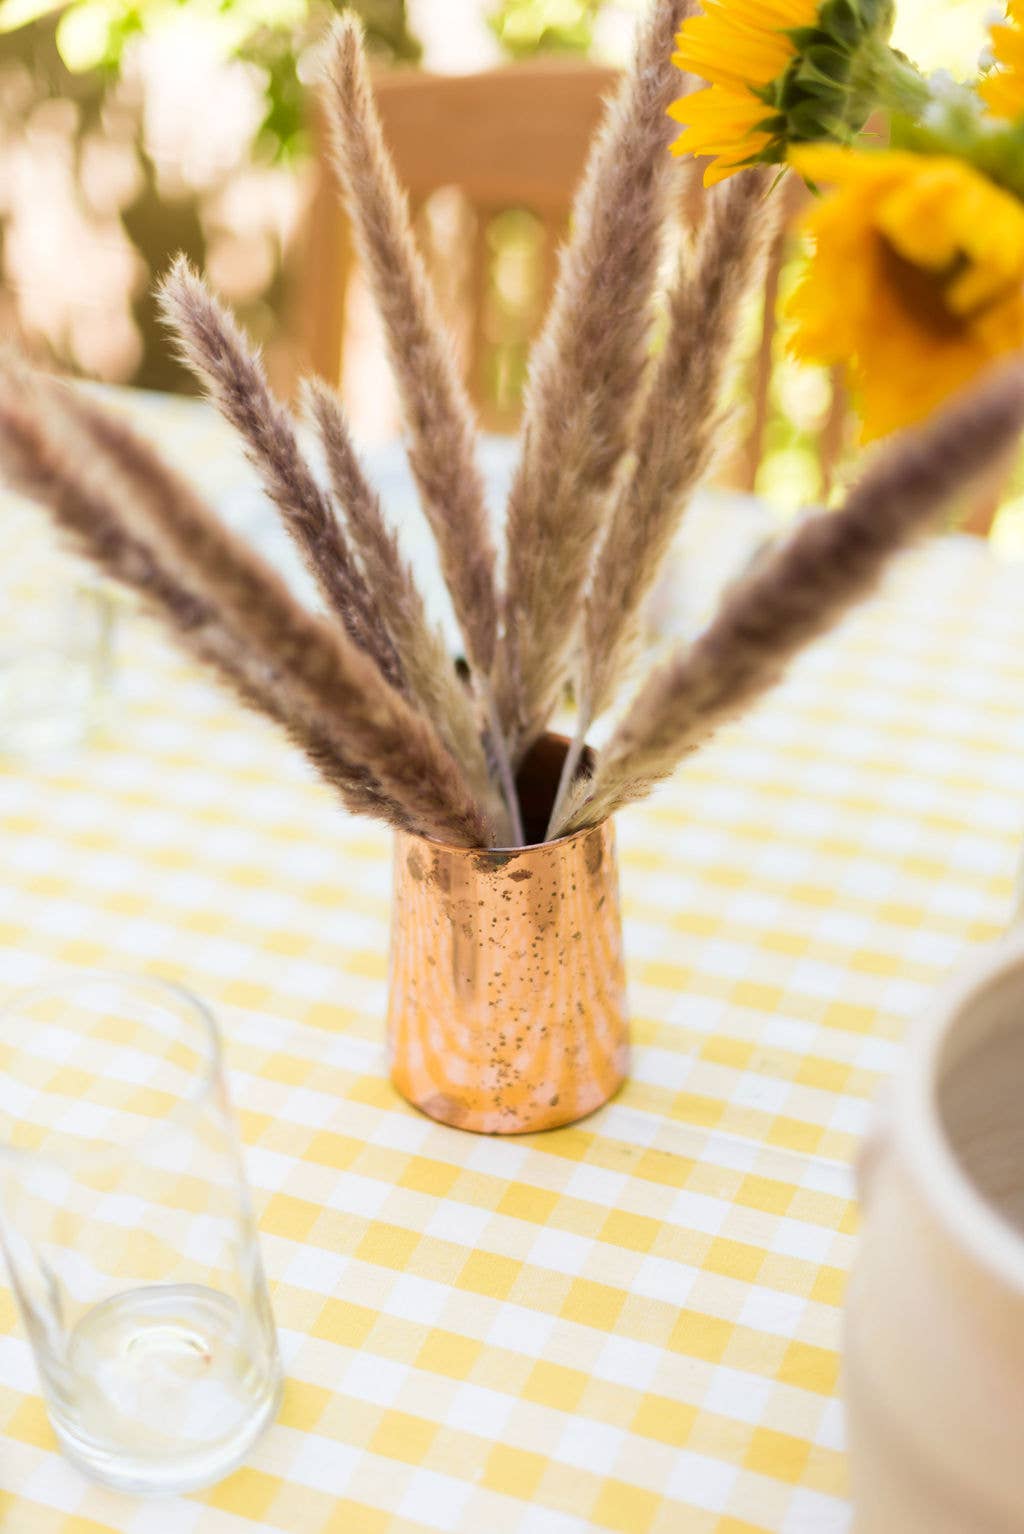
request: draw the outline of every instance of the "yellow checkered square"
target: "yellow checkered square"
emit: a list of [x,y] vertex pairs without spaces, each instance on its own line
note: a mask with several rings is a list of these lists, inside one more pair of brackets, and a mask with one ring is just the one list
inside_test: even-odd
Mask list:
[[436,1424],[425,1419],[397,1410],[385,1411],[369,1446],[375,1453],[412,1463],[420,1463],[425,1456],[438,1431]]
[[519,1276],[521,1265],[514,1259],[483,1251],[475,1251],[469,1257],[456,1278],[456,1287],[502,1300],[508,1297]]
[[448,1331],[437,1329],[428,1334],[416,1358],[418,1368],[460,1379],[466,1379],[472,1371],[483,1350],[483,1344],[477,1340]]
[[795,1485],[799,1484],[810,1454],[811,1446],[805,1440],[767,1428],[757,1428],[753,1434],[744,1462],[746,1467],[761,1474],[782,1479]]
[[535,1364],[522,1388],[522,1397],[570,1414],[576,1409],[587,1386],[588,1377],[585,1372],[541,1359]]
[[660,1499],[656,1494],[620,1480],[609,1478],[604,1483],[596,1503],[591,1510],[591,1518],[598,1526],[616,1531],[620,1534],[643,1534],[650,1529],[658,1509]]
[[257,1522],[265,1518],[280,1488],[280,1480],[276,1477],[250,1467],[243,1467],[211,1489],[200,1494],[202,1499],[218,1510]]
[[483,1474],[483,1482],[490,1489],[528,1501],[532,1499],[546,1468],[547,1462],[545,1455],[498,1443],[493,1449],[486,1463]]

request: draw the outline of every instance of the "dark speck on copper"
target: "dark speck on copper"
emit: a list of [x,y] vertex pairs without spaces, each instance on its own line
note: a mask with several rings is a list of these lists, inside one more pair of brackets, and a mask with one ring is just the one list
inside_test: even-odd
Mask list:
[[421,883],[426,875],[426,871],[424,867],[423,862],[416,848],[412,848],[408,853],[407,862],[407,869],[412,878]]

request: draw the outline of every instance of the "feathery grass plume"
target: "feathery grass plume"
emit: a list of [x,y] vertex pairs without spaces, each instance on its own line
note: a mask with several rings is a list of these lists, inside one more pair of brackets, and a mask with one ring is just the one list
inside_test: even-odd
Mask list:
[[123,528],[118,504],[111,497],[109,480],[94,467],[83,475],[80,443],[57,408],[26,406],[23,379],[16,391],[7,368],[0,384],[0,471],[14,488],[47,507],[55,523],[79,553],[140,597],[146,609],[169,626],[180,644],[200,662],[210,667],[244,703],[278,723],[352,812],[383,818],[391,826],[411,827],[404,810],[384,795],[367,770],[345,762],[335,737],[296,703],[277,682],[272,670],[239,641],[210,604],[165,570],[149,546]]
[[578,624],[579,600],[635,417],[646,362],[656,276],[663,251],[675,165],[667,151],[672,129],[665,113],[680,88],[671,57],[675,35],[696,0],[657,0],[648,22],[641,28],[634,59],[596,138],[574,207],[572,236],[562,252],[554,299],[532,354],[524,405],[522,454],[508,500],[506,592],[497,684],[503,724],[519,754],[544,728],[565,682],[568,659]]
[[724,384],[745,299],[761,270],[761,260],[777,215],[775,203],[764,204],[769,183],[765,172],[747,169],[709,194],[695,252],[683,252],[669,298],[669,328],[633,437],[634,457],[618,493],[585,593],[580,638],[577,730],[565,762],[551,821],[556,825],[591,723],[611,704],[636,648],[642,611],[692,494],[710,468],[725,416]]
[[184,644],[199,662],[213,669],[243,704],[273,721],[304,754],[323,779],[335,788],[349,813],[375,818],[394,828],[418,833],[421,829],[398,802],[385,793],[368,768],[347,760],[343,754],[346,744],[338,739],[338,730],[312,715],[279,674],[269,667],[254,665],[245,647],[215,622],[194,637],[182,634]]
[[189,585],[258,658],[271,667],[314,718],[336,728],[346,743],[346,759],[367,769],[386,795],[401,805],[411,821],[427,834],[463,845],[487,844],[491,831],[458,766],[430,723],[385,681],[376,662],[331,621],[306,611],[262,557],[232,533],[148,445],[115,416],[89,399],[51,384],[34,412],[44,424],[47,410],[63,408],[115,484],[123,522],[129,532],[149,544],[172,577]]
[[773,220],[763,201],[769,184],[764,171],[747,169],[708,196],[695,262],[682,261],[670,294],[668,335],[634,437],[635,461],[620,494],[598,556],[586,598],[582,631],[581,697],[592,720],[609,707],[628,661],[640,614],[692,494],[710,468],[726,409],[722,391],[737,335],[744,300],[755,283]]
[[321,777],[337,791],[348,812],[379,819],[393,828],[415,831],[421,830],[397,801],[385,793],[369,769],[346,758],[347,743],[337,725],[324,719],[275,667],[262,661],[221,622],[210,608],[192,627],[176,606],[149,600],[146,605],[169,622],[183,647],[199,662],[213,670],[243,704],[277,724],[306,757]]
[[507,841],[512,836],[511,826],[499,824],[506,812],[500,799],[493,791],[471,695],[458,677],[442,633],[429,618],[415,578],[386,519],[378,495],[367,480],[352,441],[345,415],[337,394],[320,380],[309,380],[304,387],[305,411],[316,427],[323,449],[334,496],[345,516],[349,536],[358,557],[369,589],[375,594],[405,676],[414,695],[465,768],[472,788],[497,824],[498,836]]
[[337,791],[348,812],[379,819],[393,828],[419,832],[420,828],[397,800],[386,794],[369,769],[346,758],[347,742],[337,724],[326,720],[315,708],[311,710],[302,695],[289,685],[289,678],[254,656],[251,650],[222,625],[211,610],[207,623],[192,632],[179,634],[185,646],[199,662],[211,668],[243,704],[273,721],[304,754],[321,777]]
[[335,162],[355,234],[355,241],[383,321],[392,370],[397,382],[409,438],[409,460],[439,552],[440,562],[487,719],[488,736],[516,844],[523,842],[520,807],[491,679],[497,636],[496,556],[487,513],[483,480],[475,456],[475,423],[412,231],[407,206],[388,154],[370,86],[359,22],[345,15],[335,25],[328,75],[328,102]]
[[476,460],[474,419],[410,224],[407,201],[398,184],[374,103],[362,43],[361,27],[353,16],[343,16],[335,25],[328,71],[328,102],[336,168],[345,196],[358,250],[384,324],[391,366],[397,381],[409,437],[409,459],[438,548],[440,561],[472,667],[481,683],[491,671],[496,637],[495,552],[487,512],[483,479]]
[[401,686],[403,677],[379,613],[353,559],[331,507],[301,452],[289,414],[271,393],[261,361],[230,314],[181,255],[157,290],[161,316],[174,334],[181,360],[203,385],[211,399],[242,438],[251,461],[331,609],[339,615],[356,643],[374,658],[391,684]]
[[306,611],[268,564],[242,540],[236,537],[150,448],[116,418],[92,405],[81,423],[134,493],[126,503],[126,514],[137,515],[157,548],[227,612],[240,635],[261,651],[326,720],[337,720],[349,744],[347,756],[367,767],[387,795],[396,799],[428,834],[472,846],[489,840],[490,830],[456,760],[444,746],[432,724],[386,681],[375,661],[332,622]]
[[601,757],[593,780],[578,783],[558,834],[599,822],[626,803],[643,797],[723,721],[738,712],[777,680],[794,653],[830,627],[875,584],[889,558],[930,525],[951,500],[967,490],[1001,454],[1008,452],[1024,427],[1024,361],[997,370],[921,428],[902,434],[878,454],[837,511],[812,517],[726,598],[717,616],[692,646],[683,647],[652,671]]

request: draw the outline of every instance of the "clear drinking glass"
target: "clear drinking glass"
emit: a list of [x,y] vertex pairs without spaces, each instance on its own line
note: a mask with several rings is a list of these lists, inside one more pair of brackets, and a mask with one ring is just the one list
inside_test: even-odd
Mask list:
[[55,544],[52,532],[36,506],[5,495],[3,505],[4,557],[0,569],[0,756],[60,761],[66,752],[86,741],[103,721],[108,708],[114,671],[119,614],[130,605],[122,593],[101,577],[97,577]]
[[17,1301],[35,1353],[52,1425],[66,1454],[91,1476],[123,1492],[182,1492],[215,1482],[235,1467],[277,1410],[281,1379],[276,1337],[245,1177],[227,1098],[218,1029],[206,1007],[182,989],[161,982],[100,975],[73,976],[22,994],[0,1012],[0,1233]]

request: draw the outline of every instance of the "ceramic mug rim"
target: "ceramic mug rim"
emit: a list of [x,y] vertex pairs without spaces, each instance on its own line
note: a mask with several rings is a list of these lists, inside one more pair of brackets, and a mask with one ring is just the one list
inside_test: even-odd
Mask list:
[[930,1209],[939,1216],[947,1231],[980,1267],[990,1272],[1002,1285],[1024,1295],[1024,1238],[993,1206],[962,1167],[943,1124],[939,1107],[940,1072],[950,1039],[984,995],[1015,975],[1024,994],[1024,930],[1012,931],[965,966],[942,990],[937,1008],[921,1019],[910,1038],[901,1083],[895,1099],[895,1134],[901,1141]]

